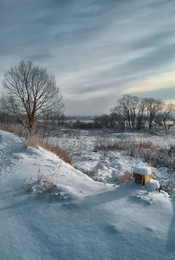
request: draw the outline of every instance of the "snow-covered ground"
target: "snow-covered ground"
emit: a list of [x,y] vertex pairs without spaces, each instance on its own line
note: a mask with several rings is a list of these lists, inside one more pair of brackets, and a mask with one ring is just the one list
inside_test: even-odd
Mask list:
[[[0,194],[0,260],[38,260],[42,259],[77,260],[105,260],[146,259],[175,260],[175,196],[170,196],[165,192],[149,192],[145,187],[136,185],[133,181],[117,186],[116,177],[126,171],[130,171],[137,165],[143,166],[147,164],[118,152],[94,152],[94,145],[97,139],[85,132],[68,139],[63,136],[55,140],[65,148],[71,150],[75,162],[82,171],[76,169],[64,162],[55,155],[41,148],[25,148],[25,140],[7,132],[0,131],[0,181],[1,185]],[[82,172],[95,175],[101,182],[95,181]]]
[[[122,180],[120,177],[124,175],[127,172],[132,172],[136,166],[152,166],[143,160],[126,155],[126,152],[118,151],[104,151],[96,150],[95,148],[97,144],[101,143],[101,141],[107,144],[117,142],[125,144],[126,141],[129,144],[139,141],[150,142],[156,145],[162,149],[168,149],[175,146],[175,135],[153,135],[142,133],[106,133],[103,131],[70,130],[66,130],[59,133],[58,137],[54,137],[50,138],[50,141],[58,145],[69,152],[72,157],[74,162],[78,169],[85,173],[91,177],[95,180],[100,181],[107,183],[120,184]],[[174,189],[175,187],[175,172],[171,172],[165,167],[152,167],[153,177],[159,180],[161,186],[166,187],[168,183],[174,180]],[[175,159],[175,149],[174,151],[173,158],[171,159],[174,163]],[[171,189],[171,193],[175,193],[175,190]],[[167,162],[168,160],[165,156],[164,161]],[[175,168],[175,162],[174,165]]]

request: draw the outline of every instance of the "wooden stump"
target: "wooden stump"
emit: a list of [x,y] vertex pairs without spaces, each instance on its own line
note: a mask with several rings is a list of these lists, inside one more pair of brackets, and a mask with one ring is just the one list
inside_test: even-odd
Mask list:
[[134,173],[133,175],[135,179],[135,183],[142,185],[145,185],[145,176],[140,174]]

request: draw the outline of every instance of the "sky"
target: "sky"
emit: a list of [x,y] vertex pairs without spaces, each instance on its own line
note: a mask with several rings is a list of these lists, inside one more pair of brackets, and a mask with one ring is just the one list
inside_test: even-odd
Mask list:
[[18,65],[21,60],[32,61],[36,65],[46,68],[47,72],[54,75],[64,99],[66,115],[99,115],[110,112],[110,109],[117,105],[117,100],[125,94],[134,95],[141,97],[149,97],[160,98],[169,102],[175,102],[175,0],[36,0],[0,0],[0,93],[2,93],[2,81],[4,73],[12,67]]

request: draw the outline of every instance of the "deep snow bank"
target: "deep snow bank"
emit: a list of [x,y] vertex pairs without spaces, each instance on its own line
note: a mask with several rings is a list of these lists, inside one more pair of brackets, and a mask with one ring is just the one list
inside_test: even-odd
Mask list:
[[[175,256],[174,237],[175,215],[174,200],[169,198],[166,193],[148,192],[142,187],[138,186],[132,182],[118,187],[97,182],[63,162],[53,154],[42,149],[31,149],[24,150],[23,140],[11,134],[0,132],[0,155],[7,159],[4,163],[1,156],[1,173],[0,177],[1,181],[0,198],[0,259],[7,260],[20,259],[18,260],[44,259],[51,260],[55,259],[88,260],[145,259],[173,260]],[[39,175],[42,175],[53,181],[61,191],[63,199],[55,199],[51,200],[46,197],[42,197],[38,198],[34,192],[27,192],[28,185],[33,185],[37,180]],[[10,167],[6,166],[11,162]]]

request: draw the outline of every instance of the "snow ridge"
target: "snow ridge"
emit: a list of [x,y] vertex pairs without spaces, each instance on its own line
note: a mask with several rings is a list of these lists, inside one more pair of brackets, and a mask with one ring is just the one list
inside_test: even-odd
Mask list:
[[[166,192],[148,192],[144,187],[136,185],[134,181],[118,186],[94,181],[86,175],[67,164],[53,154],[41,148],[35,149],[24,149],[24,140],[14,135],[0,131],[0,156],[1,175],[0,204],[0,259],[7,260],[30,260],[32,259],[41,260],[45,259],[50,260],[112,260],[121,259],[126,260],[130,259],[141,260],[146,260],[150,259],[159,260],[175,260],[175,248],[174,244],[175,232],[175,212],[174,197],[170,198]],[[35,193],[28,192],[26,188],[26,184],[31,184],[36,182],[38,178],[38,173],[52,180],[62,193],[63,199],[50,200],[46,197],[38,198]],[[122,166],[127,168],[127,162]]]

